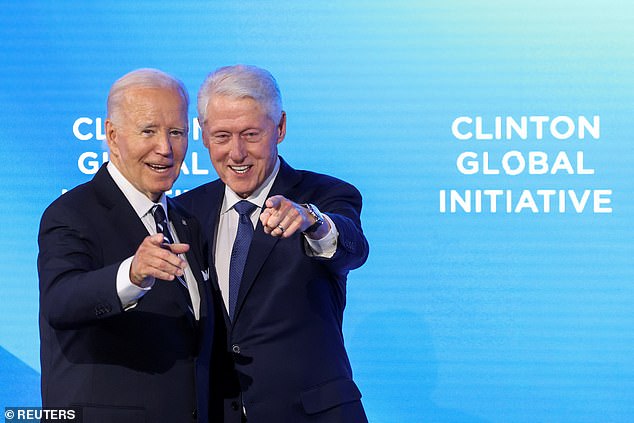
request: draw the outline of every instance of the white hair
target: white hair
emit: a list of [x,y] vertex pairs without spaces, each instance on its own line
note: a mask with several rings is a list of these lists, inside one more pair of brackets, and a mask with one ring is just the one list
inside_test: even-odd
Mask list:
[[181,95],[185,103],[186,109],[189,104],[189,96],[185,85],[178,79],[164,72],[157,69],[147,68],[142,68],[130,72],[118,79],[112,86],[108,95],[107,104],[107,117],[113,121],[117,121],[117,115],[127,90],[131,88],[172,88],[177,90]]
[[263,107],[268,117],[278,124],[282,116],[282,99],[278,85],[271,73],[264,69],[249,65],[235,65],[220,68],[209,74],[199,89],[197,101],[198,116],[201,124],[205,122],[207,107],[213,96],[221,95],[236,99],[251,98]]

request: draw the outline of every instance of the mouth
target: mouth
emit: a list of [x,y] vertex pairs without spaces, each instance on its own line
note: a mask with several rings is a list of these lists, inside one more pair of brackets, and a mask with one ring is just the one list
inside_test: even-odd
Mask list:
[[228,167],[234,172],[238,174],[243,174],[247,173],[252,166],[253,165],[238,165],[240,166],[234,165],[229,165]]
[[154,171],[158,173],[162,173],[166,172],[173,167],[171,166],[173,165],[156,164],[152,163],[146,163],[147,166]]

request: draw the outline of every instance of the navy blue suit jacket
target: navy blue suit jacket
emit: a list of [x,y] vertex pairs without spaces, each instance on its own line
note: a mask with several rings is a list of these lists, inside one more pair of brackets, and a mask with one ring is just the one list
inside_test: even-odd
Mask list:
[[[294,170],[282,160],[281,167],[269,196],[280,194],[298,203],[313,203],[333,220],[339,232],[337,253],[330,259],[312,258],[305,254],[303,234],[298,233],[287,239],[276,238],[264,233],[260,221],[257,225],[247,258],[233,322],[228,319],[225,306],[216,306],[216,310],[222,310],[225,327],[218,327],[217,334],[226,329],[225,339],[218,339],[217,345],[225,344],[224,356],[215,361],[225,372],[213,382],[219,382],[214,396],[219,402],[212,405],[221,407],[225,422],[238,423],[243,403],[249,423],[289,422],[352,423],[367,421],[360,399],[361,395],[353,379],[342,333],[342,322],[346,299],[347,272],[364,264],[368,254],[368,244],[361,229],[360,216],[362,202],[361,195],[352,185],[332,177],[311,172]],[[200,222],[209,245],[210,263],[212,263],[216,229],[225,186],[219,179],[179,196],[176,200],[192,213]]]
[[134,254],[148,232],[130,204],[114,182],[104,165],[92,180],[62,195],[49,206],[42,216],[39,234],[40,328],[42,380],[42,401],[44,407],[82,407],[83,422],[166,422],[207,421],[209,393],[211,342],[213,334],[213,313],[209,284],[203,280],[202,272],[205,261],[198,222],[168,198],[168,214],[181,242],[190,244],[187,260],[197,281],[201,299],[201,318],[197,323],[187,308],[186,298],[174,282],[158,280],[150,291],[131,309],[123,311],[116,289],[116,275],[121,262]]

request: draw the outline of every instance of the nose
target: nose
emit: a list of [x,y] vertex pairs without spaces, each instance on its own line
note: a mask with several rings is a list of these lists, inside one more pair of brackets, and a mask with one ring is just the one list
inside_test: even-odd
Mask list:
[[233,138],[230,144],[229,158],[235,163],[239,163],[245,160],[247,156],[247,153],[245,143],[239,136]]
[[165,156],[170,156],[172,153],[172,146],[170,136],[170,134],[161,132],[156,138],[155,151],[159,154]]

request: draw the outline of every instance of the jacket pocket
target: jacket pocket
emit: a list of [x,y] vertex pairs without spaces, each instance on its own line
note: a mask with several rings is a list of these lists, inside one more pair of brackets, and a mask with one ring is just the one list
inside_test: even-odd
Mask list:
[[354,381],[347,379],[338,379],[318,386],[305,391],[300,394],[300,399],[306,413],[309,414],[315,414],[343,404],[360,400],[361,394]]

